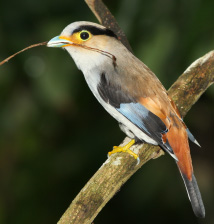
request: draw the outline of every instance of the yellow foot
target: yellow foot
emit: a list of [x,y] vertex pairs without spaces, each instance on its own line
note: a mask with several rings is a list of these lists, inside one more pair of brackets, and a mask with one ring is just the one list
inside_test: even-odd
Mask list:
[[137,165],[139,164],[140,160],[138,155],[132,151],[130,149],[131,146],[135,144],[135,140],[133,138],[129,143],[122,147],[118,146],[114,146],[112,151],[110,152],[108,152],[108,156],[109,156],[115,153],[120,152],[125,152],[131,155],[136,159],[137,159]]

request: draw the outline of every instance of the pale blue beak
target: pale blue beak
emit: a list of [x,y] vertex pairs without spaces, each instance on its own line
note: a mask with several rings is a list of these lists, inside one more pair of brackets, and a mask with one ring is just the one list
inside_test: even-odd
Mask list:
[[65,46],[69,44],[72,44],[72,42],[68,40],[60,38],[60,36],[57,36],[53,38],[47,43],[47,47],[61,47]]

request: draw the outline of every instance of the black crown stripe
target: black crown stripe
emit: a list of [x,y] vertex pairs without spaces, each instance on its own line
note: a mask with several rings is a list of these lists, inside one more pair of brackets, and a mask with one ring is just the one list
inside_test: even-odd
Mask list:
[[74,30],[72,34],[76,33],[77,32],[81,32],[79,31],[85,30],[89,31],[92,35],[105,35],[113,37],[117,39],[118,39],[117,35],[111,30],[106,28],[100,28],[90,25],[85,25],[81,26]]

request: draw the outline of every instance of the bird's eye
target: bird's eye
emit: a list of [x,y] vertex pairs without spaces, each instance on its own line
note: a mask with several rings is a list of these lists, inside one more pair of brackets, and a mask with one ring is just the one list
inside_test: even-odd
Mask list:
[[91,34],[87,31],[81,31],[80,34],[80,38],[85,41],[89,39],[90,35]]

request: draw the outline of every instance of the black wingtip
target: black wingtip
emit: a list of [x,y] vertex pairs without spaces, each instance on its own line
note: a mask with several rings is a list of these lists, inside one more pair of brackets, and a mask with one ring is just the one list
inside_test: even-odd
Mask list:
[[191,182],[183,173],[182,175],[187,191],[192,207],[193,210],[196,216],[200,218],[205,218],[205,209],[201,195],[200,190],[199,190],[197,182],[195,177],[193,173]]
[[188,136],[188,138],[194,143],[200,147],[202,147],[200,145],[193,135],[188,128],[186,129]]

